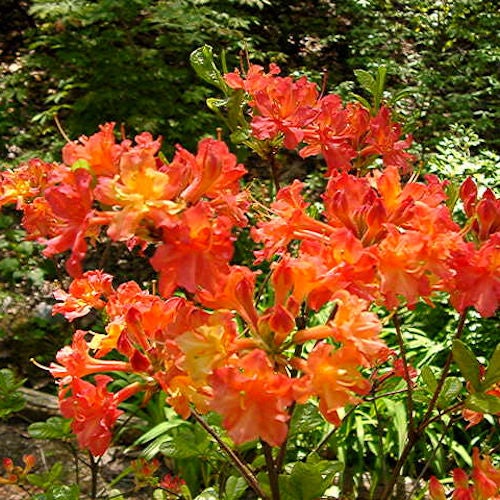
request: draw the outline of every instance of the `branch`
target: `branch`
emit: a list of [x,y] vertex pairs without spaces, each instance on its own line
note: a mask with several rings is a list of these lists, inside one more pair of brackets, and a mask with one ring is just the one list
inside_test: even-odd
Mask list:
[[220,437],[215,431],[196,411],[192,410],[192,414],[194,418],[214,439],[231,460],[236,468],[238,469],[248,484],[261,499],[268,500],[268,498],[261,488],[256,477],[249,467],[241,459]]

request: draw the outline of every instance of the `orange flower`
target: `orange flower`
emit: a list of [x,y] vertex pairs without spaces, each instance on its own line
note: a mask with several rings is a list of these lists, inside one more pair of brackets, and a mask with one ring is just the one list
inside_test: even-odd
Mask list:
[[210,379],[210,384],[213,389],[213,398],[210,404],[211,409],[219,413],[224,417],[223,425],[236,444],[242,444],[260,437],[272,446],[280,446],[287,436],[289,415],[285,409],[292,403],[292,381],[286,376],[275,372],[270,361],[263,351],[256,349],[226,367],[216,369]]
[[254,294],[256,273],[243,266],[231,266],[225,274],[219,276],[219,280],[215,283],[212,290],[200,289],[197,294],[197,299],[205,306],[214,309],[218,309],[222,308],[235,310],[255,332],[257,328],[258,315],[255,308],[253,296]]
[[491,189],[486,189],[479,200],[477,186],[469,176],[460,187],[460,196],[464,205],[464,209],[466,214],[472,222],[471,228],[481,242],[485,241],[496,232],[500,232],[500,200],[496,197]]
[[200,288],[205,288],[210,290],[216,287],[220,276],[228,271],[228,264],[233,254],[233,245],[234,237],[231,233],[233,226],[232,222],[226,217],[212,217],[210,206],[205,202],[200,202],[190,207],[180,214],[176,222],[166,225],[163,232],[163,244],[159,246],[150,261],[154,269],[160,273],[159,289],[162,296],[169,296],[177,287],[181,287],[191,293],[195,293]]
[[376,314],[368,311],[369,302],[340,289],[332,298],[336,303],[337,307],[334,318],[322,327],[317,327],[319,335],[315,335],[315,328],[308,329],[298,333],[294,338],[294,342],[302,342],[311,338],[318,339],[331,338],[345,346],[353,346],[359,353],[361,363],[365,366],[371,366],[386,360],[390,352],[385,343],[379,336],[382,326],[380,321]]
[[[67,143],[63,148],[62,154],[64,163],[71,167],[76,161],[81,160],[85,161],[94,175],[111,177],[117,173],[119,160],[121,154],[125,145],[120,145],[116,143],[113,131],[115,123],[107,123],[100,126],[100,132],[96,133],[89,137],[81,136],[78,140]],[[128,145],[128,141],[124,144]]]
[[7,457],[2,459],[2,465],[5,472],[5,476],[0,476],[0,486],[10,484],[17,484],[21,483],[26,480],[26,477],[36,463],[36,456],[29,454],[25,454],[22,458],[24,465],[24,467],[19,466],[14,464],[13,460]]
[[390,109],[386,106],[382,106],[375,117],[371,118],[370,128],[365,141],[368,145],[362,149],[361,154],[363,156],[378,154],[382,155],[384,165],[389,166],[396,166],[404,172],[407,172],[410,168],[410,164],[414,160],[414,156],[405,151],[412,144],[412,136],[407,136],[405,140],[400,139],[402,134],[402,128],[400,124],[392,122]]
[[89,374],[99,373],[105,371],[123,371],[127,372],[131,369],[130,364],[123,361],[113,360],[102,360],[94,358],[89,355],[89,345],[85,340],[86,331],[81,330],[77,330],[74,335],[72,345],[64,347],[56,353],[56,359],[59,364],[51,363],[49,370],[54,378],[58,378],[69,377],[82,377]]
[[484,317],[493,316],[499,307],[500,301],[500,232],[497,232],[478,248],[472,243],[465,245],[459,250],[452,252],[452,265],[456,275],[446,283],[450,293],[450,303],[460,312],[464,311],[466,307],[472,306]]
[[333,94],[325,96],[318,101],[318,113],[306,128],[304,135],[304,141],[307,145],[299,151],[300,156],[304,158],[314,155],[322,154],[328,167],[327,176],[340,170],[349,170],[353,168],[352,160],[357,157],[357,150],[354,146],[358,141],[360,136],[364,135],[369,122],[369,111],[359,106],[350,106],[344,109],[340,96]]
[[[451,498],[454,500],[500,500],[500,470],[494,467],[491,462],[491,458],[486,455],[481,455],[478,448],[474,446],[472,457],[472,465],[471,482],[468,474],[463,470],[459,468],[453,470],[453,478],[454,488]],[[433,476],[430,481],[429,486],[430,495],[432,500],[445,500],[445,495],[444,489],[440,484],[438,480]]]
[[7,204],[16,203],[17,209],[24,209],[26,204],[42,194],[48,183],[48,179],[50,172],[54,169],[58,168],[56,164],[50,164],[36,158],[30,160],[26,163],[22,164],[13,171],[6,170],[0,173],[0,207]]
[[199,142],[197,155],[193,155],[179,146],[176,154],[171,164],[167,166],[167,173],[176,170],[182,172],[185,177],[183,182],[185,186],[179,196],[187,203],[196,203],[202,196],[213,200],[219,197],[225,192],[236,193],[240,190],[239,181],[246,171],[242,164],[237,164],[236,156],[230,153],[226,143],[210,138],[205,138]]
[[[116,394],[109,393],[106,388],[107,384],[112,381],[111,377],[103,375],[95,375],[96,385],[73,376],[68,385],[62,385],[59,391],[59,403],[61,414],[66,418],[72,418],[71,429],[76,434],[80,448],[87,449],[95,456],[100,456],[104,454],[110,445],[112,437],[112,429],[117,419],[123,412],[116,407],[121,402],[143,388],[138,384],[127,386]],[[70,390],[72,396],[66,396]]]
[[306,362],[302,368],[306,376],[299,380],[295,387],[296,397],[299,402],[304,402],[311,396],[319,396],[319,410],[327,420],[335,425],[340,425],[340,418],[337,411],[347,405],[359,402],[357,395],[365,395],[370,391],[371,385],[369,381],[363,378],[359,370],[362,363],[362,359],[357,349],[352,345],[336,349],[331,345],[321,341],[311,352]]
[[194,381],[205,383],[208,376],[212,373],[214,369],[223,365],[231,353],[232,349],[232,343],[236,336],[236,326],[233,318],[231,314],[220,311],[216,311],[213,315],[207,315],[207,323],[191,329],[176,337],[175,342],[180,348],[184,356],[182,360],[179,364],[191,377]]
[[380,276],[380,290],[385,298],[385,303],[388,308],[393,308],[399,306],[399,296],[404,297],[410,306],[414,306],[420,297],[428,297],[432,291],[431,281],[427,270],[426,239],[422,233],[414,231],[399,232],[395,226],[388,226],[388,234],[378,247],[378,268]]
[[53,305],[52,314],[54,315],[58,313],[62,314],[70,321],[89,313],[92,308],[97,309],[101,309],[105,306],[107,297],[113,293],[112,281],[113,277],[99,270],[85,272],[82,277],[73,280],[67,293],[61,289],[55,291],[53,295],[56,300],[62,301],[62,303]]
[[437,478],[435,476],[431,476],[430,480],[429,481],[429,492],[431,500],[446,500],[446,496],[444,488]]
[[[154,156],[135,158],[132,154],[123,155],[120,170],[120,174],[112,178],[106,177],[101,177],[94,191],[96,199],[106,205],[122,208],[118,211],[109,212],[108,216],[112,217],[108,232],[109,237],[115,241],[126,241],[135,235],[146,239],[150,238],[145,221],[163,220],[167,218],[172,218],[184,208],[184,203],[171,200],[171,195],[177,191],[177,187],[173,186],[168,175],[158,170]],[[145,224],[144,229],[140,224]]]

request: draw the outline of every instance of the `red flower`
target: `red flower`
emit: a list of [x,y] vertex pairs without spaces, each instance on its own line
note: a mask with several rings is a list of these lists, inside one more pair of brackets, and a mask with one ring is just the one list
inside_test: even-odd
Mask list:
[[361,151],[361,155],[365,156],[372,155],[382,155],[384,165],[397,167],[404,172],[408,171],[411,163],[414,159],[414,156],[404,151],[409,148],[412,142],[412,136],[407,136],[405,140],[400,139],[402,132],[402,128],[400,124],[392,122],[390,109],[386,106],[382,106],[377,114],[371,121],[369,131],[365,141],[368,145]]
[[74,335],[72,345],[64,347],[57,353],[56,358],[59,364],[51,363],[49,370],[54,378],[61,378],[69,376],[74,377],[82,377],[89,374],[93,374],[105,371],[130,371],[130,364],[123,361],[113,360],[102,360],[94,358],[89,355],[89,345],[85,340],[86,331],[77,330]]
[[250,94],[251,98],[249,105],[256,110],[251,123],[253,135],[261,140],[272,139],[281,132],[284,136],[284,146],[289,149],[295,148],[301,141],[304,135],[304,128],[317,114],[318,90],[316,84],[309,82],[305,76],[295,80],[290,77],[276,77],[280,70],[276,65],[271,65],[269,74],[265,74],[262,67],[253,65],[249,69],[246,80],[242,79],[238,71],[225,76],[226,81],[231,88],[238,89],[243,89]]
[[[100,375],[95,376],[96,385],[76,377],[72,378],[69,386],[62,386],[59,393],[59,403],[61,412],[64,417],[72,419],[71,429],[77,436],[79,446],[84,449],[88,449],[94,456],[102,456],[110,445],[112,437],[112,429],[117,419],[123,412],[117,408],[117,401],[114,394],[107,391],[106,385],[112,381],[111,377]],[[71,389],[71,396],[66,396]]]
[[187,483],[181,478],[177,476],[174,476],[170,474],[166,474],[163,478],[160,483],[160,487],[165,489],[172,493],[181,493],[181,487]]
[[[61,414],[66,418],[72,418],[71,428],[76,435],[80,447],[88,450],[95,456],[100,456],[104,454],[110,445],[112,437],[112,429],[117,419],[124,412],[117,408],[118,404],[143,388],[139,383],[131,384],[115,394],[109,392],[106,388],[107,384],[112,381],[112,378],[104,375],[95,375],[96,385],[76,377],[72,377],[68,385],[61,385],[59,392],[59,403]],[[70,390],[72,396],[66,396]]]
[[448,281],[447,287],[450,291],[450,303],[460,312],[464,311],[466,307],[472,306],[484,317],[493,316],[499,307],[500,301],[500,232],[497,232],[478,248],[472,243],[465,245],[459,250],[452,253],[452,264],[456,274],[454,278]]
[[52,256],[70,249],[72,253],[66,263],[66,269],[69,275],[75,277],[81,276],[82,272],[81,262],[85,256],[88,246],[85,237],[96,237],[99,231],[99,222],[95,218],[95,214],[92,208],[93,196],[91,188],[92,176],[85,170],[79,169],[70,175],[59,185],[55,185],[46,189],[45,197],[56,219],[52,231],[57,234],[45,242],[46,247],[42,253],[46,256]]

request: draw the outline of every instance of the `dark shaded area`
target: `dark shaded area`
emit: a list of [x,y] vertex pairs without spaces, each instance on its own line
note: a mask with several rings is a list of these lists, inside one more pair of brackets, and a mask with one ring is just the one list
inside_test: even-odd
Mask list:
[[26,41],[26,30],[35,27],[35,21],[28,13],[30,2],[25,1],[7,0],[0,1],[0,17],[1,21],[0,30],[0,60],[5,63],[11,62],[16,56],[18,52],[24,45]]

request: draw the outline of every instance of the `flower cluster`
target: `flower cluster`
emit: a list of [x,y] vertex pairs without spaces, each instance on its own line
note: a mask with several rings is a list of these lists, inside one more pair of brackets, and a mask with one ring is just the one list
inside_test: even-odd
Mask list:
[[[453,479],[454,489],[452,495],[453,500],[495,500],[500,498],[500,470],[494,467],[489,456],[480,454],[478,448],[474,446],[472,458],[472,469],[471,478],[463,469],[457,468],[453,470]],[[446,495],[445,490],[436,477],[432,476],[429,483],[429,491],[431,500],[446,500]]]
[[[250,235],[256,245],[256,265],[267,261],[266,302],[259,301],[259,270],[232,263],[235,228],[245,227],[250,204],[240,183],[245,171],[221,140],[203,139],[195,155],[180,147],[170,164],[159,153],[160,142],[145,132],[132,141],[115,142],[112,124],[103,125],[97,134],[65,145],[62,164],[47,164],[35,159],[0,178],[0,204],[16,203],[30,237],[44,243],[47,256],[71,250],[66,269],[75,278],[68,291],[58,290],[54,310],[72,321],[94,310],[103,311],[106,323],[105,334],[76,330],[72,344],[61,349],[49,369],[58,382],[62,415],[72,418],[80,446],[100,457],[110,445],[113,427],[121,413],[120,403],[142,391],[146,399],[161,388],[169,404],[185,419],[193,412],[217,411],[235,445],[259,438],[273,447],[286,442],[292,407],[313,400],[326,420],[339,426],[345,408],[358,403],[387,378],[373,376],[382,364],[397,358],[381,338],[382,322],[372,305],[395,311],[401,304],[413,308],[420,300],[431,304],[436,292],[448,293],[452,305],[461,312],[472,306],[483,316],[493,316],[500,301],[500,202],[490,190],[480,196],[472,179],[465,182],[459,193],[468,219],[465,227],[454,222],[443,182],[434,176],[409,176],[411,157],[406,151],[411,138],[401,139],[401,126],[392,122],[389,108],[382,106],[375,116],[359,104],[343,105],[336,95],[320,96],[315,86],[305,79],[280,78],[274,65],[269,74],[253,65],[244,80],[237,72],[225,76],[229,87],[247,92],[254,112],[251,127],[257,140],[282,140],[289,149],[302,144],[301,156],[321,153],[328,165],[322,210],[313,218],[300,180],[281,188],[263,216],[256,213]],[[83,271],[83,259],[89,246],[104,235],[129,246],[152,247],[151,265],[159,274],[159,296],[144,290],[133,280],[114,286],[112,276],[100,270]],[[134,382],[114,393],[109,373],[120,371],[133,374]],[[411,387],[415,373],[398,359],[385,373],[403,377]],[[308,321],[314,312],[324,309],[330,316],[320,324]],[[384,166],[366,173],[363,168],[380,156]]]
[[0,485],[15,484],[21,484],[25,481],[27,476],[34,466],[36,462],[35,455],[28,454],[23,456],[22,458],[24,466],[15,465],[14,461],[10,458],[3,458],[2,463],[4,471],[4,475],[0,477]]
[[111,240],[125,242],[130,247],[139,246],[143,248],[153,242],[156,246],[151,262],[160,277],[160,288],[166,296],[179,286],[194,294],[199,286],[210,288],[219,275],[225,272],[233,254],[233,228],[246,225],[245,211],[247,204],[238,182],[246,171],[223,142],[208,138],[201,141],[196,156],[179,146],[172,162],[168,163],[158,154],[161,142],[145,132],[135,137],[135,145],[129,139],[117,144],[113,132],[114,124],[108,122],[98,133],[67,144],[63,149],[63,163],[58,164],[32,160],[13,171],[6,171],[0,174],[0,206],[15,202],[24,213],[23,222],[29,237],[45,244],[44,255],[48,257],[70,250],[66,268],[72,277],[81,277],[83,260],[90,244],[94,244],[104,229]]
[[373,117],[369,111],[359,103],[350,103],[344,106],[340,97],[335,94],[320,95],[315,84],[302,77],[296,80],[290,77],[279,77],[280,69],[276,64],[271,64],[269,73],[265,73],[263,67],[251,64],[244,79],[238,70],[225,75],[225,80],[231,89],[242,89],[250,96],[249,104],[253,109],[251,125],[252,134],[259,140],[282,138],[284,147],[294,149],[301,144],[299,155],[304,158],[321,154],[326,162],[329,173],[338,170],[349,170],[370,164],[374,157],[381,157],[385,166],[395,166],[404,171],[408,171],[414,157],[406,151],[412,143],[412,136],[402,137],[402,126],[392,121],[390,108],[382,106]]

